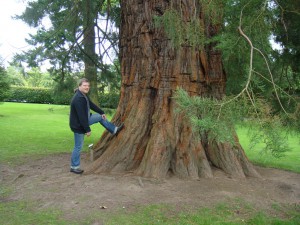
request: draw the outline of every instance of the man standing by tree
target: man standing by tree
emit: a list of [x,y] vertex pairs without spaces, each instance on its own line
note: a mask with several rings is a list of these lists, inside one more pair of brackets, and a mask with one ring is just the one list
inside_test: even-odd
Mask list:
[[[104,112],[96,105],[91,101],[87,95],[90,89],[90,83],[86,78],[82,78],[79,82],[78,88],[75,93],[73,97],[71,102],[70,117],[70,127],[74,134],[74,148],[71,157],[71,167],[70,172],[78,174],[84,173],[80,166],[80,152],[83,146],[84,140],[84,135],[90,136],[91,132],[90,125],[98,122],[104,126],[110,133],[116,135],[120,132],[123,127],[123,123],[118,127],[108,121]],[[90,109],[96,112],[96,114],[91,114]]]

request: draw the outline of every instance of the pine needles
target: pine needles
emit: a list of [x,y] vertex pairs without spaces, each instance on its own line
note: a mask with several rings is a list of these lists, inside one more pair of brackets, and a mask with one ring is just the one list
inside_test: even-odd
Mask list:
[[200,48],[204,46],[204,27],[202,27],[198,19],[193,19],[189,22],[183,21],[178,11],[173,9],[169,9],[161,16],[154,16],[154,23],[155,27],[159,28],[163,28],[168,38],[171,40],[172,46],[178,47],[184,44],[189,45],[193,47],[200,47]]
[[242,95],[238,98],[230,97],[226,97],[221,100],[196,96],[190,97],[187,92],[181,89],[178,89],[175,94],[174,98],[177,104],[176,113],[182,113],[191,124],[195,133],[201,137],[206,136],[209,142],[210,141],[214,140],[218,142],[228,142],[234,145],[235,143],[235,129],[234,125],[241,123],[241,122],[249,124],[249,135],[249,139],[251,139],[251,146],[253,147],[260,142],[264,143],[263,153],[272,155],[274,157],[279,158],[284,156],[285,152],[290,150],[287,144],[286,133],[283,132],[282,126],[282,122],[279,117],[272,115],[271,107],[262,99],[256,98],[255,101],[249,99],[248,96]]

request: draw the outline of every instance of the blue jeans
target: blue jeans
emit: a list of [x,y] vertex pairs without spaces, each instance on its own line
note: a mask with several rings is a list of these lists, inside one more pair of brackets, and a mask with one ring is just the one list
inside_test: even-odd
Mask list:
[[[84,143],[84,135],[86,134],[76,133],[74,131],[74,148],[71,157],[71,168],[76,169],[80,168],[80,153]],[[107,129],[110,133],[114,134],[115,132],[116,126],[107,120],[104,120],[100,114],[92,114],[89,119],[89,126],[98,122]]]

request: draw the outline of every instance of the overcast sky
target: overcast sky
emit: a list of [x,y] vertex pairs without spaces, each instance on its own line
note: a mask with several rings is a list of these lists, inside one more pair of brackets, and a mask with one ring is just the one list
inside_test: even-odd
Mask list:
[[28,27],[25,23],[20,20],[15,20],[11,18],[13,16],[17,14],[21,14],[25,9],[26,5],[24,0],[0,0],[0,25],[1,29],[0,38],[0,56],[4,61],[4,65],[7,65],[7,62],[10,61],[14,53],[19,53],[28,48],[28,46],[25,41],[25,38],[29,37],[27,33],[33,33],[34,29]]

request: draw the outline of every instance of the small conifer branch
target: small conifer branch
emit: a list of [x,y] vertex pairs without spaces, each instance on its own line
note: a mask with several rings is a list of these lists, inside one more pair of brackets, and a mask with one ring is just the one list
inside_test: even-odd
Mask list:
[[[294,100],[295,101],[297,101],[293,96],[288,93],[283,89],[281,87],[274,83],[274,84],[276,87],[278,89],[290,98]],[[270,83],[272,83],[272,81],[260,73],[254,70],[253,69],[253,73],[254,73],[262,77],[262,78]]]
[[246,89],[246,92],[251,102],[251,104],[252,104],[254,109],[257,116],[257,118],[259,118],[259,114],[257,110],[255,105],[254,100],[251,96],[251,94],[250,94],[248,89]]
[[[240,17],[240,23],[238,29],[238,30],[242,37],[244,37],[249,44],[250,46],[250,55],[249,70],[247,82],[245,86],[241,92],[233,98],[227,101],[228,102],[223,102],[221,105],[220,112],[221,114],[221,109],[223,106],[224,105],[238,98],[246,91],[248,96],[249,96],[250,100],[254,106],[254,103],[252,100],[253,100],[251,97],[248,91],[249,86],[251,81],[253,70],[253,54],[254,50],[258,52],[263,57],[269,73],[271,79],[270,82],[272,83],[276,96],[277,99],[283,111],[288,115],[280,100],[277,89],[277,86],[274,81],[273,75],[270,69],[269,64],[264,54],[258,48],[254,47],[252,42],[248,36],[244,33],[241,27],[242,21],[243,9],[242,9]],[[246,6],[245,4],[244,9]]]
[[250,84],[252,75],[253,61],[253,52],[254,48],[252,43],[248,36],[246,35],[245,34],[241,28],[241,24],[238,28],[238,29],[240,33],[248,42],[250,46],[250,66],[249,70],[248,79],[246,84],[244,88],[240,92],[239,94],[238,94],[233,98],[225,102],[221,103],[221,107],[223,107],[223,105],[227,104],[235,100],[241,96],[248,88]]
[[281,21],[283,25],[284,29],[285,30],[287,39],[288,39],[287,28],[285,21],[282,19],[284,18],[283,14],[285,10],[284,10],[277,0],[275,0],[275,1],[280,9],[281,9]]
[[265,56],[261,51],[260,49],[254,48],[255,50],[259,52],[264,59],[269,73],[271,80],[271,82],[273,86],[276,96],[277,99],[283,111],[287,114],[288,114],[282,104],[278,94],[276,86],[274,80],[272,73],[270,69],[269,64]]

